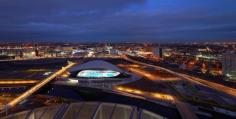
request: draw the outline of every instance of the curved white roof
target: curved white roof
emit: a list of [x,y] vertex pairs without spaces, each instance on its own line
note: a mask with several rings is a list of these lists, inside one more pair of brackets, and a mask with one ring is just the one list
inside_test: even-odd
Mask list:
[[76,71],[83,70],[92,69],[100,69],[111,70],[119,72],[122,72],[120,73],[124,72],[123,70],[112,64],[108,62],[101,60],[92,60],[94,61],[90,61],[80,65],[78,65],[74,67],[69,71],[73,71],[71,72]]

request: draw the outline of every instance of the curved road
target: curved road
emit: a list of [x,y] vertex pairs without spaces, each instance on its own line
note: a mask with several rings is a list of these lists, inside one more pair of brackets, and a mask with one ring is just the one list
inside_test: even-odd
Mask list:
[[175,75],[180,77],[184,79],[186,79],[192,82],[204,85],[216,90],[220,92],[222,92],[232,96],[236,98],[236,89],[232,88],[219,84],[215,83],[205,80],[191,76],[184,74],[176,72],[173,71],[165,68],[154,65],[149,64],[134,60],[129,58],[125,56],[124,55],[124,59],[131,62],[139,64],[146,66],[150,66],[151,67],[163,70]]

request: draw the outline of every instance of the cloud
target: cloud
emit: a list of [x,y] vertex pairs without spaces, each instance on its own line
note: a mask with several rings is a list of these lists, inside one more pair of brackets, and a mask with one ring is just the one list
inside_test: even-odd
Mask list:
[[236,10],[234,7],[236,1],[232,0],[206,0],[202,1],[196,0],[117,0],[0,0],[0,40],[17,41],[37,40],[60,41],[66,40],[71,41],[110,41],[114,42],[119,41],[146,41],[148,40],[156,42],[161,41],[169,41],[178,40],[182,41],[191,40],[234,39],[236,38],[235,34],[236,24]]

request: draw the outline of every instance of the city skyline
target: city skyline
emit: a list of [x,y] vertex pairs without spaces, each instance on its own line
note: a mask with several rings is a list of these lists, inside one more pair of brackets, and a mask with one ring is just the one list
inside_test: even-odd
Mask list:
[[236,0],[0,0],[0,119],[33,119],[37,118],[48,119],[236,119],[236,6]]
[[39,117],[50,119],[56,118],[61,119],[73,119],[77,117],[88,119],[94,118],[103,119],[107,117],[127,119],[134,117],[133,119],[159,119],[160,117],[174,119],[234,119],[236,116],[236,51],[236,43],[232,42],[211,42],[207,43],[177,43],[156,44],[152,43],[52,43],[6,43],[0,44],[0,105],[0,118],[13,118],[13,119],[26,117],[35,118]]
[[32,1],[28,0],[20,1],[12,1],[2,0],[0,3],[0,16],[1,20],[0,37],[0,42],[84,42],[164,42],[196,42],[219,41],[235,41],[236,37],[236,23],[234,22],[236,19],[236,10],[234,6],[236,1],[232,0],[206,0],[202,1],[192,0],[172,0],[168,1],[160,0],[121,0],[117,1],[113,0],[106,0],[94,1],[90,0],[84,1],[77,1],[73,0],[69,1],[62,0],[58,1],[54,0]]

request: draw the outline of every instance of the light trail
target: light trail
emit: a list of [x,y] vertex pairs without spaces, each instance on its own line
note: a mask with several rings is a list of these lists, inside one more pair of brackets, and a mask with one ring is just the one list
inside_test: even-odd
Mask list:
[[181,79],[179,78],[175,78],[161,77],[160,75],[156,75],[144,70],[136,68],[126,68],[131,71],[132,71],[132,72],[137,74],[141,76],[144,76],[149,79],[156,82],[162,82],[177,81]]
[[149,72],[138,69],[132,68],[128,68],[129,70],[133,72],[142,76],[144,76],[151,80],[153,80],[153,81],[158,79],[158,77],[149,73]]
[[22,94],[13,100],[8,103],[5,107],[6,108],[8,108],[6,110],[15,106],[21,102],[34,93],[42,87],[51,81],[55,78],[63,73],[68,69],[75,65],[75,63],[69,62],[69,64],[65,67],[61,67],[63,68],[59,70],[47,78],[43,80],[31,88],[27,91]]
[[168,94],[165,94],[154,92],[141,91],[141,90],[130,88],[119,86],[118,86],[114,89],[122,92],[125,92],[138,95],[141,96],[159,100],[170,102],[176,105],[176,106],[180,112],[182,118],[185,119],[198,119],[198,118],[195,114],[189,107],[189,105],[180,101],[173,96]]
[[142,90],[130,88],[121,86],[117,86],[116,88],[115,86],[115,90],[123,92],[125,92],[138,95],[151,98],[165,101],[171,102],[173,103],[175,99],[173,96],[166,94],[159,93],[155,92],[142,91]]
[[206,86],[210,87],[211,88],[220,92],[222,92],[232,96],[235,98],[236,98],[236,89],[231,88],[223,85],[212,82],[198,78],[184,74],[175,72],[171,70],[161,67],[145,63],[131,59],[125,56],[123,56],[124,59],[131,62],[139,64],[146,66],[148,66],[163,70],[175,75],[180,77],[184,79],[186,79],[192,82]]
[[[155,99],[159,99],[163,100],[170,101],[175,104],[180,113],[181,117],[184,119],[198,119],[198,118],[194,112],[188,104],[182,102],[173,96],[166,94],[155,93],[151,93],[152,96],[151,97]],[[134,69],[131,70],[150,79],[151,80],[157,80],[157,78],[152,74],[145,71]],[[127,57],[124,57],[124,59],[126,59],[128,61],[139,64],[146,66],[157,68],[157,67],[144,63],[133,60]],[[158,66],[158,68],[168,72],[170,72],[166,70],[161,67],[159,68]],[[148,95],[150,95],[149,93]]]
[[40,81],[34,80],[18,80],[20,81],[14,80],[10,80],[8,81],[0,81],[0,85],[11,85],[24,84],[34,84]]

